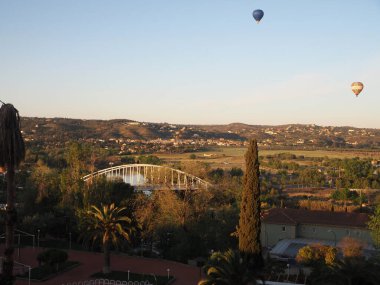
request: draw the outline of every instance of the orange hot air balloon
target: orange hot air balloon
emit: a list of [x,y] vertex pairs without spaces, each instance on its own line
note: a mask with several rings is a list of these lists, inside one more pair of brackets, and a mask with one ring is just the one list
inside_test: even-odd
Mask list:
[[353,82],[351,85],[352,90],[355,95],[358,96],[360,94],[364,87],[363,83],[359,82]]

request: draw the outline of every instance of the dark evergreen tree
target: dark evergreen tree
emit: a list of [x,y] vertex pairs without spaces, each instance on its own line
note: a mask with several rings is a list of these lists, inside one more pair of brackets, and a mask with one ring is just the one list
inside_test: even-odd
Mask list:
[[260,237],[261,229],[260,212],[261,214],[260,203],[260,181],[258,149],[256,140],[251,140],[247,151],[245,155],[246,165],[246,170],[244,178],[244,189],[242,195],[242,199],[238,231],[239,243],[239,250],[244,254],[248,256],[256,268],[261,268],[263,265],[262,251]]

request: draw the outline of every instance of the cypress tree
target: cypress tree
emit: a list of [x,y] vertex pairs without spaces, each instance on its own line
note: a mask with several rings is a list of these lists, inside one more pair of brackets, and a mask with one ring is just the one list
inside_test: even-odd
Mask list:
[[239,243],[239,250],[251,260],[256,268],[262,267],[263,263],[261,243],[260,239],[261,227],[260,215],[261,211],[260,206],[260,179],[257,141],[253,139],[250,141],[248,149],[245,155],[246,167],[246,171],[244,177],[244,189],[243,189],[239,223],[238,231]]

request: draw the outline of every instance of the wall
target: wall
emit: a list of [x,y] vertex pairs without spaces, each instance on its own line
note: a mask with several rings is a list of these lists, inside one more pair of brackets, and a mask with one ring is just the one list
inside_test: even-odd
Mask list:
[[367,229],[361,228],[349,228],[333,226],[327,226],[303,224],[295,226],[295,225],[268,224],[262,223],[261,232],[261,238],[262,246],[268,247],[272,247],[279,241],[283,239],[291,239],[300,238],[322,240],[334,242],[338,245],[341,239],[348,236],[360,240],[369,245],[372,245],[372,241],[370,233]]
[[273,247],[279,240],[286,239],[292,239],[296,238],[296,226],[294,225],[288,225],[282,224],[284,225],[268,224],[262,223],[261,232],[261,238],[262,246],[268,247]]
[[315,239],[322,240],[326,240],[334,242],[336,237],[336,243],[338,244],[341,239],[348,236],[362,241],[368,244],[372,244],[372,240],[370,234],[368,230],[361,228],[353,228],[332,226],[310,225],[306,224],[302,224],[297,226],[297,237],[300,238]]

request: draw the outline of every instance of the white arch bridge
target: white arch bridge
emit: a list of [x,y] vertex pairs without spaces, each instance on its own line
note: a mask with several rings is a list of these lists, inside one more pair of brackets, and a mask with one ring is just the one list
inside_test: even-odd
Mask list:
[[130,164],[126,165],[115,166],[86,175],[82,179],[90,184],[94,178],[105,177],[110,180],[117,180],[121,179],[122,181],[131,185],[137,190],[145,191],[146,190],[160,190],[164,189],[179,190],[191,190],[206,189],[212,185],[210,183],[200,178],[182,171],[164,166],[145,164]]

